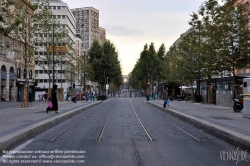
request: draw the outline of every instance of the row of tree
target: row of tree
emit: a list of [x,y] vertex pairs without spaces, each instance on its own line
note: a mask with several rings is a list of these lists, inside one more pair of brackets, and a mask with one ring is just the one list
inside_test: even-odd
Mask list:
[[245,6],[241,4],[234,4],[235,1],[229,0],[223,0],[220,2],[217,0],[208,0],[201,5],[198,11],[191,14],[191,19],[188,23],[192,26],[187,33],[183,34],[177,42],[172,46],[167,54],[167,64],[169,69],[168,76],[171,80],[180,84],[189,84],[198,78],[196,74],[200,74],[201,78],[211,79],[213,75],[217,75],[223,71],[235,75],[237,69],[248,68],[250,63],[249,62],[250,58],[249,54],[250,48],[250,33],[248,25],[249,21],[248,18],[250,14],[249,9]]
[[174,83],[178,85],[185,84],[193,84],[194,80],[197,80],[200,73],[200,78],[204,78],[211,79],[213,75],[226,71],[235,75],[236,70],[249,67],[250,58],[249,54],[250,48],[250,33],[248,25],[249,21],[248,18],[250,14],[249,10],[243,4],[234,4],[234,1],[230,0],[224,0],[220,1],[216,0],[208,0],[201,5],[198,11],[191,14],[191,18],[189,22],[191,28],[176,41],[166,54],[161,47],[156,54],[153,50],[153,43],[149,47],[145,46],[143,51],[133,70],[130,80],[130,84],[133,86],[140,85],[140,88],[147,89],[147,81],[151,80],[151,86],[153,81],[159,79],[167,84]]
[[147,44],[145,45],[143,50],[140,55],[140,57],[137,61],[129,79],[129,85],[136,89],[141,89],[148,90],[148,93],[152,93],[152,86],[155,85],[159,85],[155,82],[161,82],[165,77],[166,70],[165,59],[166,50],[164,44],[162,44],[158,50],[158,51],[155,50],[154,43],[152,43],[148,46]]

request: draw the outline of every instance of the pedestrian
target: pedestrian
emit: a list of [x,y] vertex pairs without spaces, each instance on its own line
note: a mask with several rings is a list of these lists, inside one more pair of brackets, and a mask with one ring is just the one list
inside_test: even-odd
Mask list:
[[56,112],[54,113],[58,113],[58,108],[57,93],[57,85],[53,85],[52,94],[51,102],[52,104],[52,108],[51,108],[48,106],[46,110],[47,114],[48,112],[48,111],[52,110]]
[[31,104],[32,101],[32,94],[30,90],[29,95],[29,100]]
[[66,101],[69,101],[70,93],[68,92],[67,94]]
[[163,98],[164,102],[163,106],[165,109],[168,101],[168,88],[166,86],[166,90],[164,90],[163,94]]

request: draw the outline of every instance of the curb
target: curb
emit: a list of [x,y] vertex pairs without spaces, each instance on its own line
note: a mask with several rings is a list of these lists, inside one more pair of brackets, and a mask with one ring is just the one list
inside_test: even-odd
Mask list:
[[3,150],[10,150],[16,147],[35,136],[43,132],[60,123],[72,117],[77,114],[82,112],[87,109],[99,104],[103,102],[96,102],[98,103],[94,103],[80,107],[70,111],[68,111],[62,114],[59,114],[59,115],[40,122],[20,130],[0,138],[0,155],[2,155]]
[[152,102],[146,102],[148,103],[154,106],[155,106],[163,111],[168,113],[174,116],[179,118],[184,121],[200,129],[204,130],[204,131],[213,135],[237,147],[239,146],[242,149],[250,151],[250,137],[248,136],[229,129],[225,128],[209,122],[190,116],[170,108],[163,108],[162,105],[157,104]]

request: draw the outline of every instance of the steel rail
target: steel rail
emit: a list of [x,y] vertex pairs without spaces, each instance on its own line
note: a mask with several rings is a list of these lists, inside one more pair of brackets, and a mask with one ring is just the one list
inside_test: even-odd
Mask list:
[[82,120],[86,118],[88,116],[92,114],[97,111],[97,109],[93,111],[84,116],[72,124],[61,132],[55,136],[49,141],[52,142],[53,142],[59,137],[67,131],[78,123]]
[[166,121],[180,130],[180,131],[184,133],[195,141],[198,142],[202,142],[200,140],[188,132],[183,129],[172,122],[167,119],[161,115],[159,114],[155,111],[149,107],[144,103],[143,103],[147,108],[160,117],[164,120]]
[[152,138],[154,137],[152,137],[147,129],[139,117],[139,116],[136,111],[130,99],[129,100],[131,105],[137,118],[141,125],[143,129],[147,135],[147,137],[148,137],[150,141],[156,141],[156,140]]
[[109,119],[112,113],[115,109],[116,107],[120,102],[121,101],[117,102],[117,104],[113,107],[108,116],[101,129],[96,140],[96,141],[100,141],[104,130]]

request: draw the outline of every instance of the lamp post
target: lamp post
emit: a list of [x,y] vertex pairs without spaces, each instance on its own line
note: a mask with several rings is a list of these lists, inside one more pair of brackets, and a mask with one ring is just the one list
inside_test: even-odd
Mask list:
[[200,35],[200,26],[201,22],[199,20],[198,25],[198,29],[199,33],[198,40],[199,48],[197,62],[199,63],[197,64],[198,70],[198,74],[197,89],[197,93],[196,102],[201,102],[200,86],[200,59],[199,61],[200,57],[200,46],[201,42]]
[[85,94],[86,91],[86,69],[85,65],[86,67],[85,58],[85,50],[84,53],[84,89],[83,89]]
[[24,77],[25,81],[24,90],[23,103],[23,107],[28,107],[28,90],[29,88],[27,76],[27,33],[25,30],[24,43],[24,52],[25,50],[24,55],[24,64],[25,62],[24,66],[25,64],[24,69],[25,67],[24,72]]

